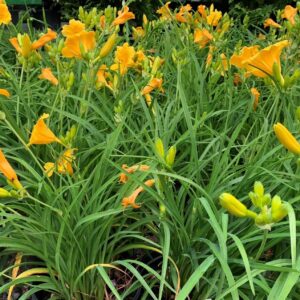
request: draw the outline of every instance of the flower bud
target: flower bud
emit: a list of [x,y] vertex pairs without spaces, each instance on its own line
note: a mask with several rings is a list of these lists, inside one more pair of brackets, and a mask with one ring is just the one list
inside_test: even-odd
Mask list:
[[165,152],[163,143],[161,139],[159,137],[155,142],[155,147],[156,151],[160,158],[164,159],[165,157]]
[[0,198],[4,198],[11,197],[11,193],[6,190],[2,188],[0,188]]
[[6,114],[2,111],[0,111],[0,121],[3,120],[3,122],[6,118]]
[[224,193],[219,197],[221,206],[224,208],[231,214],[238,217],[245,217],[256,218],[257,216],[257,214],[247,209],[247,207],[232,195],[228,193]]
[[176,152],[176,146],[171,146],[168,151],[166,157],[166,163],[170,169],[173,165],[175,160]]
[[279,64],[276,62],[274,62],[272,69],[275,80],[276,80],[282,88],[284,85],[284,79],[281,73],[281,71],[280,64]]
[[101,49],[100,51],[99,58],[103,58],[107,56],[112,50],[116,43],[118,36],[116,33],[113,33],[108,39]]
[[275,195],[272,199],[271,210],[272,218],[273,222],[278,222],[280,221],[287,216],[288,212],[287,208],[285,204],[282,204],[281,198],[279,196]]

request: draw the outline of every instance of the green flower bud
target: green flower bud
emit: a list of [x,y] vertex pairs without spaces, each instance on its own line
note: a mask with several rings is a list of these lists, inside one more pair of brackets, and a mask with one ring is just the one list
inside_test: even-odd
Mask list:
[[168,151],[166,157],[166,164],[171,168],[173,165],[175,160],[176,152],[176,146],[171,146]]
[[165,152],[163,143],[161,139],[159,137],[155,142],[155,147],[156,151],[160,158],[164,159],[165,157]]

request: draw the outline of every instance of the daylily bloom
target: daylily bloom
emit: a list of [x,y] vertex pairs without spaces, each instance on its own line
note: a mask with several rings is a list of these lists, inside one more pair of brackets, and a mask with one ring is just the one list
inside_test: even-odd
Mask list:
[[[145,189],[142,187],[140,187],[134,191],[130,196],[126,197],[123,198],[122,202],[122,206],[125,208],[129,206],[131,206],[134,208],[139,208],[142,206],[135,203],[136,199],[140,193],[144,191]],[[150,187],[151,187],[155,184],[155,180],[154,179],[150,179],[143,183],[147,186]]]
[[206,19],[207,24],[215,27],[217,26],[219,22],[222,17],[222,12],[215,9],[214,8],[213,3],[210,7],[210,12]]
[[48,29],[48,32],[42,36],[36,41],[32,43],[27,33],[23,35],[18,35],[18,38],[16,37],[9,39],[10,42],[17,52],[25,58],[29,57],[32,52],[42,47],[47,43],[56,38],[57,34],[53,31],[50,29]]
[[0,172],[6,177],[9,182],[11,182],[16,189],[21,189],[22,187],[21,183],[20,183],[16,174],[16,173],[7,160],[3,153],[1,149],[0,150]]
[[144,87],[142,91],[142,95],[148,94],[152,92],[155,89],[159,89],[157,90],[163,91],[162,86],[163,79],[161,78],[152,78],[148,84]]
[[259,77],[275,76],[274,71],[274,64],[278,69],[278,73],[282,74],[281,73],[281,69],[280,56],[283,49],[289,45],[288,40],[285,40],[269,46],[261,50],[253,56],[243,61],[242,64],[246,69],[248,71],[252,74]]
[[7,98],[10,97],[10,94],[8,90],[4,89],[0,89],[0,95],[7,97]]
[[235,66],[239,68],[243,68],[243,62],[246,61],[259,52],[259,46],[255,45],[253,46],[247,47],[243,47],[240,52],[240,54],[234,54],[232,55],[230,60],[230,64]]
[[237,217],[245,217],[256,218],[257,214],[247,209],[248,208],[231,194],[229,193],[224,193],[219,196],[221,206],[226,209],[229,213]]
[[61,174],[66,174],[73,175],[73,170],[72,163],[75,159],[74,151],[77,150],[73,148],[71,149],[67,149],[58,159],[56,164],[52,162],[47,162],[44,166],[45,171],[48,177],[52,177],[54,170]]
[[269,18],[265,20],[264,23],[264,28],[270,27],[277,28],[281,28],[281,25],[277,23],[273,20],[270,18]]
[[62,28],[62,35],[66,37],[70,37],[81,33],[84,31],[85,31],[85,24],[77,20],[73,19],[71,19],[68,25],[64,25]]
[[132,32],[133,38],[134,40],[138,40],[144,37],[145,35],[145,29],[144,31],[143,27],[139,26],[137,27],[132,27]]
[[110,88],[108,89],[112,89],[112,82],[107,80],[110,79],[110,74],[108,72],[108,67],[104,64],[99,67],[99,68],[96,75],[97,77],[97,87],[100,88],[104,86]]
[[162,20],[172,20],[173,17],[171,12],[169,6],[171,2],[170,1],[168,2],[163,6],[156,11],[157,13],[161,15],[160,18]]
[[0,25],[4,24],[6,25],[10,23],[12,18],[11,19],[11,15],[6,4],[0,2]]
[[124,8],[122,10],[118,11],[118,16],[112,23],[113,26],[118,25],[126,23],[128,20],[135,19],[135,15],[131,12],[129,12],[129,8],[128,6],[124,6]]
[[[95,33],[94,31],[86,32],[87,31],[82,31],[82,32],[72,36],[68,37],[65,42],[64,47],[62,50],[62,55],[67,58],[82,58],[82,54],[83,55],[90,51],[94,50],[96,46]],[[83,51],[84,53],[81,52]]]
[[256,108],[257,110],[260,94],[260,92],[254,87],[252,87],[250,91],[251,91],[252,96],[254,97],[253,106],[254,111],[256,111]]
[[[147,165],[134,165],[130,167],[129,167],[125,164],[123,164],[122,167],[122,169],[126,171],[127,173],[132,174],[136,172],[136,171],[140,171],[145,172],[143,171],[147,171],[151,168]],[[119,182],[123,184],[127,182],[128,181],[128,177],[126,173],[121,173],[120,175]]]
[[106,23],[106,19],[105,15],[102,15],[100,18],[100,27],[103,31],[105,29]]
[[197,8],[198,11],[203,18],[206,19],[207,15],[206,12],[206,6],[204,5],[199,5]]
[[207,29],[202,29],[196,28],[194,32],[194,42],[198,44],[200,48],[204,48],[213,38],[213,37],[209,32]]
[[281,17],[286,19],[293,25],[295,25],[295,17],[297,13],[297,8],[295,8],[290,5],[286,5],[282,14],[281,13]]
[[45,123],[44,120],[48,118],[49,114],[44,113],[39,119],[35,125],[34,126],[31,135],[28,145],[29,146],[35,144],[49,144],[55,142],[62,143],[60,139],[55,136],[55,135],[48,127]]
[[186,5],[181,7],[179,11],[175,16],[176,20],[182,23],[187,23],[192,16],[192,15],[188,12],[192,10],[192,8],[190,4],[188,4]]
[[54,85],[58,85],[58,80],[53,74],[50,68],[44,68],[43,67],[42,72],[38,77],[40,79],[44,79],[49,81]]
[[134,47],[131,46],[130,47],[128,43],[124,43],[122,46],[118,46],[116,51],[115,54],[115,61],[116,63],[111,66],[111,70],[119,71],[121,75],[125,75],[127,72],[128,68],[133,67],[134,67],[135,63],[134,59],[136,54]]
[[42,47],[49,42],[55,39],[56,39],[57,35],[58,34],[50,29],[49,28],[47,33],[42,35],[38,40],[32,43],[32,49],[36,50]]
[[273,128],[275,133],[280,143],[289,151],[297,155],[300,155],[300,144],[296,139],[284,125],[280,123],[278,123],[273,126]]

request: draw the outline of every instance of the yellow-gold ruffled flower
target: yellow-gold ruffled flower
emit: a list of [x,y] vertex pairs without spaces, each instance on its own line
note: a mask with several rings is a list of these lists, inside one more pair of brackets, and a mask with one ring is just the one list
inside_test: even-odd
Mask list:
[[51,70],[51,68],[44,68],[43,67],[42,72],[38,77],[38,78],[43,80],[47,80],[53,85],[58,85],[58,80],[54,75]]
[[281,28],[281,25],[276,22],[272,19],[271,18],[267,18],[264,22],[264,28],[270,27],[277,28]]
[[4,89],[0,89],[0,95],[7,97],[7,98],[10,97],[10,94],[8,90]]
[[10,23],[12,19],[11,15],[6,4],[0,2],[0,25],[4,24],[6,25]]
[[62,143],[60,139],[55,136],[55,135],[48,127],[45,123],[44,120],[48,118],[49,114],[44,113],[39,119],[36,124],[35,124],[31,133],[30,139],[28,145],[29,146],[35,144],[49,144],[55,142]]
[[251,90],[250,89],[252,95],[254,99],[253,104],[253,109],[255,112],[258,106],[259,101],[260,93],[255,87],[252,87]]
[[280,143],[289,151],[297,155],[300,155],[300,144],[296,139],[284,125],[280,123],[278,123],[273,126],[273,128],[275,133]]
[[290,5],[286,5],[283,12],[282,11],[281,17],[288,20],[291,24],[292,25],[294,26],[295,24],[295,17],[297,13],[297,8],[295,8]]

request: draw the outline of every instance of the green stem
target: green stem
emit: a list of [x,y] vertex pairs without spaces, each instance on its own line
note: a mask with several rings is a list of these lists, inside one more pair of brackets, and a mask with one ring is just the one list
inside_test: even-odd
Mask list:
[[256,255],[255,260],[259,260],[259,259],[261,256],[264,250],[267,239],[268,234],[268,230],[266,229],[265,228],[263,236],[263,240],[262,241],[259,249]]

